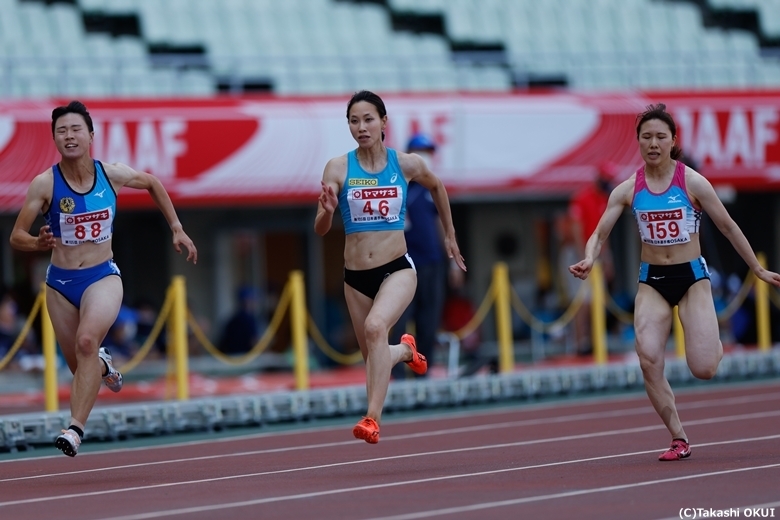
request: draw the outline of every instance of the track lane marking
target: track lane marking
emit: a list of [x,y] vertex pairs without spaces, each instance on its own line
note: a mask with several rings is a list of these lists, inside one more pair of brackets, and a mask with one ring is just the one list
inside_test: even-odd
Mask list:
[[[446,508],[421,512],[381,517],[374,517],[366,520],[413,520],[453,514],[542,501],[606,492],[695,479],[700,478],[725,475],[750,471],[766,469],[780,468],[780,463],[710,472],[692,475],[644,481],[640,482],[558,493],[476,504],[468,506]],[[103,520],[137,520],[155,518],[158,516],[151,516],[131,515]]]
[[[139,491],[240,479],[332,468],[352,465],[372,463],[419,457],[451,454],[493,449],[501,449],[546,443],[593,438],[641,432],[664,428],[661,426],[650,426],[619,430],[614,430],[585,434],[483,446],[452,449],[359,460],[341,462],[296,468],[292,468],[186,481],[170,482],[145,486],[139,486],[63,495],[48,496],[10,501],[0,502],[0,507],[15,505],[47,502],[57,500],[107,495],[133,491]],[[660,452],[665,448],[630,453],[534,465],[522,467],[490,471],[463,475],[485,475],[525,469],[531,469],[613,458]],[[780,434],[752,438],[697,444],[692,444],[691,447],[704,447],[736,442],[753,442],[780,438]],[[708,419],[701,424],[744,420],[744,416],[730,416],[730,417]],[[757,418],[780,415],[780,411],[774,411]],[[73,475],[66,472],[64,476]],[[277,497],[280,501],[284,497]],[[745,414],[753,416],[757,414]]]
[[[527,419],[455,428],[444,430],[435,430],[422,433],[382,436],[383,442],[413,439],[438,435],[446,435],[525,426],[534,426],[586,420],[620,417],[629,415],[654,414],[652,408],[648,406],[617,410],[584,413],[562,416]],[[110,466],[85,470],[18,477],[7,479],[0,479],[0,483],[18,480],[32,479],[129,468],[231,457],[235,457],[344,446],[354,444],[355,440],[353,440],[260,450],[256,450],[216,455],[182,458],[118,466]],[[745,396],[723,399],[709,399],[687,403],[678,404],[677,409],[697,409],[713,407],[780,400],[780,393],[766,393],[753,396]],[[178,446],[196,446],[215,441],[201,440],[186,443],[134,448],[122,448],[109,451],[113,453],[145,451]],[[227,442],[249,440],[274,436],[289,436],[289,432],[273,432],[218,440]],[[62,455],[57,455],[0,461],[9,463],[14,462],[20,464],[55,458],[60,459]],[[313,433],[325,431],[341,430],[343,426],[327,427],[320,430],[311,429],[298,431],[293,433]],[[101,451],[81,454],[82,458],[88,455],[105,455],[106,449]],[[685,425],[697,425],[697,421],[686,421]]]
[[[441,481],[490,475],[586,462],[654,453],[659,450],[647,450],[645,451],[535,465],[522,467],[411,480],[405,481],[307,493],[204,506],[175,509],[114,517],[103,517],[102,520],[146,520],[163,517],[222,510],[285,501],[307,499],[322,496],[333,495]],[[471,505],[458,508],[451,508],[371,519],[374,520],[407,520],[470,511],[583,495],[652,485],[763,469],[780,468],[780,463],[726,470],[662,479],[558,493]],[[699,447],[736,442],[748,442],[752,439],[740,439],[699,445]],[[778,435],[770,438],[778,438]]]

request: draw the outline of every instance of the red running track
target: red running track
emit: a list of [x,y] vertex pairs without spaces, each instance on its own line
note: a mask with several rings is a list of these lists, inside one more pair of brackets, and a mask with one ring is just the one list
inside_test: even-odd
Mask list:
[[678,407],[692,444],[693,456],[678,462],[658,462],[656,456],[668,446],[669,436],[644,395],[579,399],[547,404],[528,404],[475,412],[423,413],[412,419],[386,419],[378,445],[368,445],[351,437],[351,424],[132,449],[115,449],[84,453],[73,459],[60,455],[0,461],[0,518],[32,520],[70,519],[133,520],[164,518],[211,519],[389,519],[448,518],[485,520],[494,518],[641,519],[692,518],[691,513],[734,509],[746,518],[745,507],[763,507],[764,517],[780,517],[780,380],[744,385],[714,385],[678,391]]

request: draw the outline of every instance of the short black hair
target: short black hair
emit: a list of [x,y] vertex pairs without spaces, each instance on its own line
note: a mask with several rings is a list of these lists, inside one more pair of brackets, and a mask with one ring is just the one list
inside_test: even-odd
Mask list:
[[55,132],[55,125],[57,120],[64,115],[70,113],[80,114],[84,119],[90,132],[94,132],[93,121],[85,105],[77,100],[73,100],[68,105],[56,107],[52,112],[52,123],[51,121],[52,136]]

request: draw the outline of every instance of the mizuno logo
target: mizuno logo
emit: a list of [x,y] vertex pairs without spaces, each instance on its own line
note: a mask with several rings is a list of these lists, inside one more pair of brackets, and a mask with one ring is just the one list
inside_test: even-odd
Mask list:
[[395,183],[397,179],[397,174],[393,174],[393,175],[390,180],[391,183]]
[[59,280],[55,280],[63,285],[65,285],[67,283],[72,281],[72,279],[64,280],[57,279]]
[[654,280],[659,280],[665,278],[665,276],[651,276],[650,278]]
[[102,198],[106,189],[104,188],[102,191],[94,193],[94,196]]
[[676,203],[680,202],[679,197],[680,197],[679,193],[678,195],[669,196],[668,199],[668,203]]

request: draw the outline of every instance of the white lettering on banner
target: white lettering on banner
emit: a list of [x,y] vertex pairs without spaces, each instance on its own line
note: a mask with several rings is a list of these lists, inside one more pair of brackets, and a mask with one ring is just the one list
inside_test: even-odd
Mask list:
[[151,173],[158,177],[171,179],[176,177],[176,160],[187,152],[187,142],[181,137],[187,130],[187,121],[177,118],[168,118],[160,121],[145,119],[137,123],[135,131],[135,146],[131,146],[129,121],[113,120],[107,123],[95,122],[95,135],[92,152],[94,157],[109,163],[125,163],[138,170]]
[[154,123],[148,120],[145,120],[138,123],[134,160],[131,166],[140,171],[150,172],[154,171],[159,163],[159,149],[157,136]]
[[107,146],[103,156],[108,163],[121,163],[128,164],[132,163],[130,145],[127,129],[125,123],[118,121],[113,121],[108,125],[107,134]]
[[438,170],[442,162],[449,152],[450,136],[452,124],[452,118],[449,112],[440,112],[435,109],[431,111],[418,110],[393,114],[393,124],[388,124],[387,130],[388,143],[392,142],[394,147],[401,151],[406,151],[406,146],[411,137],[418,133],[423,133],[433,140],[437,146],[437,152],[433,157],[433,170]]
[[180,137],[187,131],[187,122],[181,119],[165,119],[160,126],[160,133],[162,145],[163,157],[159,169],[154,172],[161,177],[168,177],[172,178],[176,176],[176,158],[184,155],[187,151],[187,142]]
[[738,162],[748,167],[760,168],[766,166],[767,148],[778,143],[778,125],[780,114],[777,107],[761,106],[746,108],[742,106],[734,106],[725,115],[716,113],[711,107],[701,107],[697,115],[695,110],[687,107],[675,109],[674,114],[680,128],[683,149],[688,149],[693,157],[700,163],[710,162],[718,168],[731,168]]

